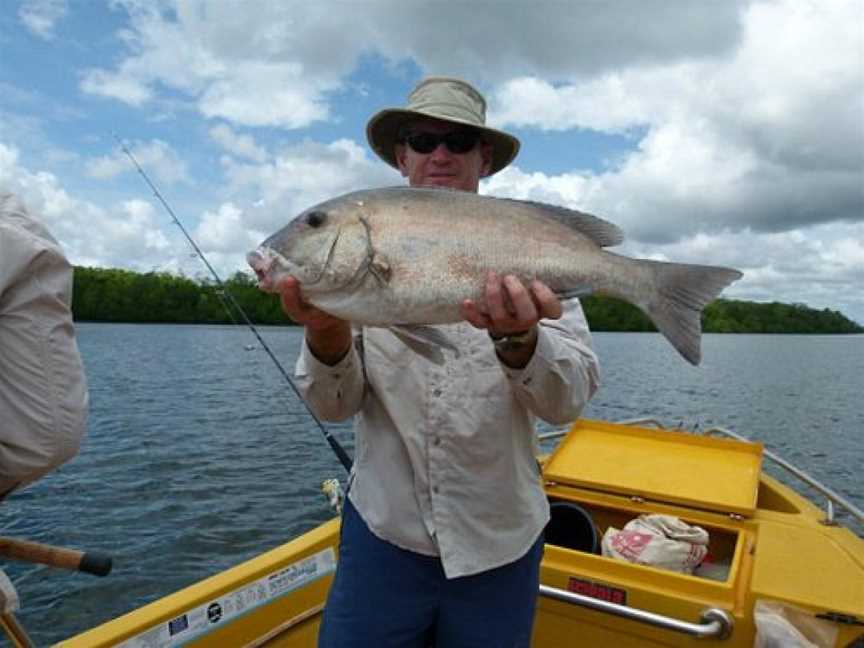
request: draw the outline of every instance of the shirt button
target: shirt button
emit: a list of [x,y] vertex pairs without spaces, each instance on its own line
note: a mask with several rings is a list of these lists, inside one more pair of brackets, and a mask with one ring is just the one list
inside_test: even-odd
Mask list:
[[437,388],[433,390],[433,396],[438,397],[440,397],[442,393],[442,390],[439,388]]
[[433,442],[435,446],[439,446],[441,442],[441,438],[437,436],[435,437]]

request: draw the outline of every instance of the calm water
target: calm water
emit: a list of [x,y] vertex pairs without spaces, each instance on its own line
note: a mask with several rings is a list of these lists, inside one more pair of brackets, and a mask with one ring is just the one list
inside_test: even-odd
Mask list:
[[[108,552],[114,557],[114,570],[106,579],[17,563],[4,565],[22,599],[20,618],[38,645],[45,645],[81,631],[267,550],[331,517],[319,484],[344,471],[262,350],[246,348],[255,342],[247,331],[232,327],[157,326],[81,324],[77,329],[91,387],[91,429],[79,456],[61,469],[0,505],[0,533],[69,547]],[[603,362],[603,386],[585,413],[588,417],[618,420],[649,414],[669,424],[703,428],[718,424],[757,439],[864,508],[864,489],[859,472],[864,462],[864,336],[705,336],[703,343],[704,361],[698,369],[689,366],[656,334],[595,334],[595,344]],[[297,354],[300,331],[290,327],[263,330],[266,340],[290,369]],[[349,427],[332,426],[350,450]]]

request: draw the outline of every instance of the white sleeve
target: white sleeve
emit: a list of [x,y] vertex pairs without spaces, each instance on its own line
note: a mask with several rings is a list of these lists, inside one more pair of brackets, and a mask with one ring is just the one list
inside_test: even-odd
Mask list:
[[88,390],[74,331],[71,310],[72,268],[57,243],[41,225],[30,217],[21,202],[9,195],[0,195],[0,496],[16,486],[39,478],[76,454],[86,428],[88,405]]
[[359,335],[353,338],[351,346],[346,356],[334,365],[326,365],[316,358],[309,348],[304,336],[302,349],[295,368],[295,372],[298,388],[307,404],[319,419],[335,422],[346,420],[359,411],[365,391],[365,377],[361,355],[356,349]]
[[598,358],[592,348],[589,328],[580,303],[576,298],[562,301],[564,312],[559,320],[542,320],[539,327],[537,347],[529,363],[523,369],[514,369],[501,365],[518,399],[530,411],[550,424],[565,424],[578,418],[587,403],[600,385]]

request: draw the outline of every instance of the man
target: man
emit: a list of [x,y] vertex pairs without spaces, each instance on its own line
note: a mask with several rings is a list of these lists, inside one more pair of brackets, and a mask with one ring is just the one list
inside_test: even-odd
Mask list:
[[24,205],[13,195],[0,193],[0,500],[12,490],[44,475],[76,454],[86,427],[88,394],[80,356],[75,340],[71,311],[72,269],[58,244],[41,224],[29,215]]
[[[304,302],[296,279],[287,278],[280,286],[284,311],[305,327],[305,342],[295,371],[306,400],[321,419],[342,420],[355,415],[356,456],[343,517],[339,562],[319,635],[320,647],[373,646],[529,646],[543,544],[542,531],[550,516],[535,456],[534,416],[560,425],[577,417],[598,385],[598,367],[578,300],[561,301],[537,280],[526,286],[517,277],[488,274],[484,300],[461,305],[465,323],[438,327],[461,351],[440,366],[419,357],[385,329],[352,330],[350,325]],[[520,145],[516,137],[485,126],[485,101],[473,87],[457,79],[431,78],[420,83],[410,95],[407,108],[382,110],[369,121],[366,134],[373,151],[407,178],[410,185],[478,192],[479,180],[502,169],[514,159]]]

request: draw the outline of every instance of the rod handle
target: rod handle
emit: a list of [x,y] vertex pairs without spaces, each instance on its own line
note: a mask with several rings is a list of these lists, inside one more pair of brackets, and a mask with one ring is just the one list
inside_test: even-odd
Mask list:
[[14,538],[0,536],[0,557],[27,562],[44,564],[60,568],[80,571],[100,576],[106,576],[112,569],[112,558],[106,554],[99,552],[85,552]]

